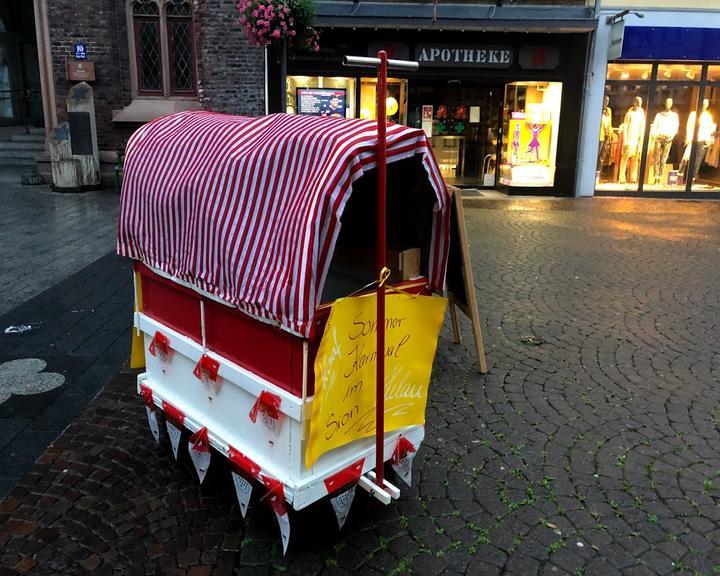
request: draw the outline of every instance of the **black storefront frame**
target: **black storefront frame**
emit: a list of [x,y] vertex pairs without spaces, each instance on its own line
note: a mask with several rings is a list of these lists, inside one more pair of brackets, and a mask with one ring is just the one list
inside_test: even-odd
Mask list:
[[[443,42],[448,44],[507,45],[514,50],[513,65],[508,69],[421,68],[417,73],[392,75],[419,84],[423,81],[451,80],[456,78],[481,85],[505,85],[512,82],[561,82],[563,89],[560,113],[554,183],[553,187],[502,187],[511,195],[545,195],[574,196],[580,133],[577,128],[581,123],[587,48],[589,40],[589,33],[502,33],[475,31],[459,32],[420,29],[416,31],[326,28],[320,38],[326,46],[337,46],[333,59],[314,61],[308,57],[288,60],[287,76],[339,76],[356,79],[358,83],[367,73],[352,73],[341,65],[340,57],[345,54],[368,56],[368,45],[379,41],[403,43],[411,47],[426,43]],[[518,56],[522,46],[545,46],[558,48],[560,56],[559,66],[553,70],[527,70],[519,67]],[[277,50],[269,47],[267,81],[269,112],[277,112],[280,99],[279,64],[280,60]],[[496,185],[499,177],[499,164],[501,148],[505,135],[501,134],[498,140],[497,152]],[[497,119],[502,129],[502,116]],[[355,96],[359,100],[359,88]]]
[[[647,111],[646,116],[655,107],[656,89],[658,84],[698,87],[698,96],[695,109],[696,119],[700,116],[703,101],[708,87],[720,87],[720,82],[711,82],[707,80],[709,66],[719,65],[720,62],[672,60],[653,61],[641,60],[614,60],[608,64],[628,65],[637,64],[651,64],[650,80],[605,80],[604,85],[637,85],[648,86]],[[629,194],[646,195],[650,197],[671,197],[681,194],[689,196],[695,194],[692,189],[695,178],[685,178],[685,188],[683,192],[673,191],[644,191],[647,166],[649,139],[651,122],[646,121],[644,130],[640,164],[638,171],[638,189],[633,191],[610,191],[594,188],[597,196],[625,196]],[[667,80],[657,80],[657,74],[660,65],[701,65],[701,76],[699,81]],[[687,169],[692,170],[697,154],[699,127],[699,122],[696,121]],[[720,192],[701,192],[703,198],[713,197],[720,194]]]

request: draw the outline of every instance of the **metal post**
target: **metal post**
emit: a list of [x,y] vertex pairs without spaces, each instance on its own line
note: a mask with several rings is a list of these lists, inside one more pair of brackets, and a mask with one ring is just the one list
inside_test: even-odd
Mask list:
[[377,53],[380,61],[378,68],[376,97],[377,123],[377,233],[377,277],[379,281],[377,289],[377,314],[376,379],[376,484],[382,488],[384,482],[384,383],[385,377],[384,362],[385,340],[385,287],[382,277],[386,262],[386,127],[387,123],[386,112],[387,53],[382,50]]
[[285,113],[287,109],[286,95],[287,87],[287,43],[285,34],[281,35],[280,48],[280,107],[278,111],[281,113]]
[[385,334],[385,288],[382,276],[386,263],[386,125],[387,72],[388,68],[400,70],[415,71],[419,66],[417,62],[396,60],[388,60],[386,51],[382,50],[377,53],[377,58],[367,57],[343,56],[343,65],[348,66],[377,68],[376,108],[377,112],[377,227],[376,252],[378,285],[377,289],[376,342],[376,450],[375,483],[380,487],[384,487],[384,388],[385,372],[384,368]]

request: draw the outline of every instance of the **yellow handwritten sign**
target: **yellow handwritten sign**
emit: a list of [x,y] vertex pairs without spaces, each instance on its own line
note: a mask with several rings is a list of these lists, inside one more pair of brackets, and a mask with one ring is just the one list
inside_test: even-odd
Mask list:
[[[310,467],[325,452],[358,439],[375,435],[376,365],[376,295],[365,296],[340,299],[334,303],[315,359],[315,393],[308,441],[305,454],[306,467]],[[406,426],[424,423],[428,387],[440,329],[442,325],[447,302],[445,298],[399,294],[386,295],[385,371],[385,430],[390,431]]]

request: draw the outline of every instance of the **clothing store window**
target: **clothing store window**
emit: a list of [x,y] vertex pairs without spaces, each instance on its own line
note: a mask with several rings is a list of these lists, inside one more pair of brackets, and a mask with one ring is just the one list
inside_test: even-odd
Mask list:
[[718,130],[718,111],[720,111],[720,85],[710,86],[705,87],[698,115],[694,110],[690,115],[685,128],[685,136],[686,142],[693,142],[695,149],[695,158],[691,166],[691,157],[687,146],[686,168],[687,178],[692,178],[692,191],[717,191],[720,186],[720,140]]
[[720,65],[709,65],[708,67],[707,82],[720,82]]
[[596,190],[657,192],[672,191],[683,192],[691,187],[692,191],[720,190],[720,143],[717,124],[720,107],[720,66],[682,63],[609,63],[605,97],[602,111],[597,164]]
[[[653,92],[653,104],[648,117],[650,127],[645,177],[645,190],[673,190],[682,191],[685,187],[681,169],[682,159],[685,152],[684,123],[696,106],[700,86],[668,82],[657,84]],[[663,77],[662,73],[658,76]]]
[[596,178],[598,189],[615,190],[637,190],[646,123],[646,109],[649,93],[649,83],[631,81],[607,82],[604,104],[602,111]]
[[562,82],[514,82],[506,84],[502,118],[504,139],[502,145],[499,183],[504,186],[537,187],[550,187],[554,185],[562,92]]
[[631,80],[645,81],[649,80],[652,73],[652,64],[638,64],[634,63],[630,64],[626,64],[608,63],[607,79],[609,81],[633,81]]
[[682,64],[658,64],[657,81],[671,81],[694,82],[701,81],[702,65]]

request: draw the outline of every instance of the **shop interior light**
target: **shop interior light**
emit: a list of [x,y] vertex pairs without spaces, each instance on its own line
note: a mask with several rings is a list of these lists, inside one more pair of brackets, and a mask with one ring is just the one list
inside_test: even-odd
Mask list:
[[643,80],[647,80],[649,76],[649,73],[646,71],[642,73],[641,77]]
[[686,75],[687,78],[691,80],[694,80],[695,76],[695,72],[692,70],[687,70],[685,75]]
[[672,77],[672,73],[670,69],[666,69],[663,73],[663,75],[666,79],[670,79]]
[[620,78],[623,80],[629,79],[630,75],[629,72],[624,70],[624,71],[621,72]]
[[399,106],[398,101],[393,97],[391,96],[386,99],[386,112],[387,116],[392,116],[397,113]]

